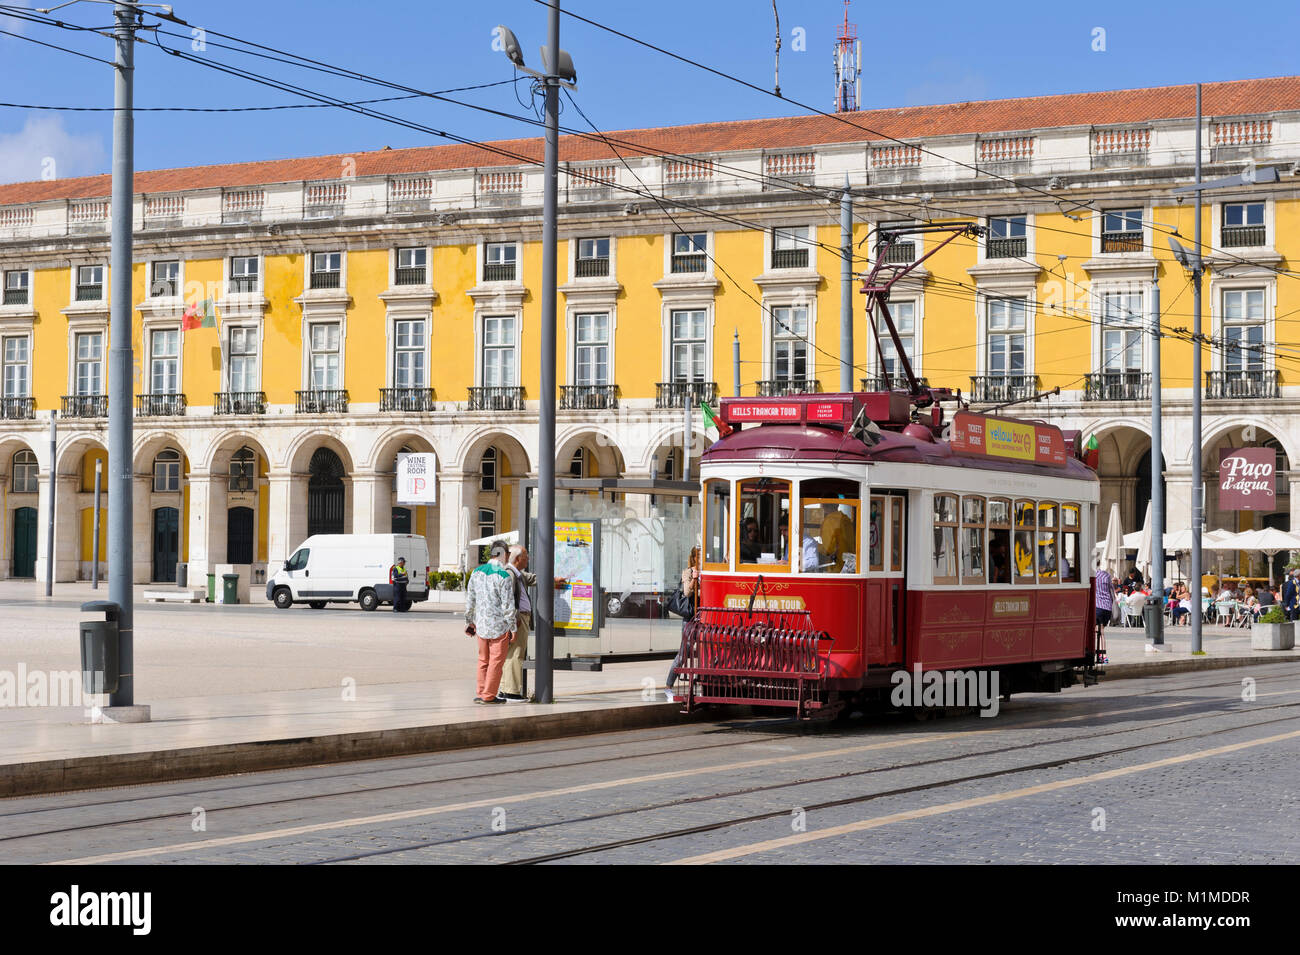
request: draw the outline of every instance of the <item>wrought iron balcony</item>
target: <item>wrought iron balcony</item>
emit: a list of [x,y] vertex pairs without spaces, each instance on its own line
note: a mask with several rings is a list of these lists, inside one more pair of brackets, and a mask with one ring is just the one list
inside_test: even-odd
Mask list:
[[609,383],[599,385],[581,385],[561,386],[561,395],[559,408],[563,410],[595,410],[612,409],[617,407],[617,386]]
[[186,396],[182,393],[170,394],[140,394],[136,396],[136,412],[138,416],[145,417],[172,416],[183,416],[186,412]]
[[400,267],[395,270],[395,282],[397,286],[420,285],[426,284],[427,271],[425,266],[413,266],[411,267]]
[[1008,238],[988,238],[986,252],[986,258],[1015,258],[1024,257],[1027,253],[1027,239],[1023,237],[1012,237]]
[[265,393],[260,391],[250,392],[222,392],[214,394],[214,415],[261,415],[266,413],[266,400]]
[[107,418],[108,400],[107,395],[95,394],[93,395],[62,395],[61,414],[63,418]]
[[1260,247],[1265,245],[1266,237],[1265,226],[1260,225],[1254,226],[1224,226],[1221,231],[1221,244],[1222,248]]
[[[886,265],[904,265],[916,259],[916,242],[896,242],[884,251],[884,261]],[[880,246],[876,250],[876,254],[880,255]]]
[[6,288],[3,293],[3,305],[24,305],[28,304],[29,298],[29,288]]
[[[890,375],[890,382],[887,386],[883,375],[873,375],[861,379],[861,387],[865,391],[905,390],[907,386],[906,376],[899,372]],[[929,388],[928,378],[922,377],[917,379],[919,386],[923,388]]]
[[1029,398],[1036,394],[1038,385],[1037,375],[970,376],[971,387],[970,402],[975,403],[1004,403]]
[[484,265],[483,278],[484,282],[514,282],[516,277],[516,268],[514,263],[496,264],[489,263]]
[[76,289],[76,301],[101,301],[103,298],[103,284],[95,284],[93,285],[78,285]]
[[701,402],[713,404],[717,401],[718,386],[716,382],[694,381],[657,382],[656,389],[656,408],[680,408],[689,403],[693,407],[697,407]]
[[477,386],[469,388],[468,411],[521,411],[524,407],[524,395],[522,386]]
[[1240,369],[1236,370],[1207,372],[1204,398],[1211,399],[1267,399],[1280,397],[1278,371],[1274,369]]
[[228,290],[232,293],[253,293],[257,291],[258,285],[258,277],[254,275],[246,275],[242,276],[231,276],[228,283]]
[[777,378],[779,379],[762,380],[757,382],[759,397],[782,397],[816,393],[821,391],[820,382],[814,379],[792,378]]
[[341,272],[337,271],[313,271],[310,275],[310,289],[336,289],[341,287]]
[[807,268],[809,263],[809,250],[805,248],[795,248],[793,249],[773,249],[771,256],[771,268],[778,269]]
[[609,276],[609,258],[578,258],[575,263],[575,277],[580,278]]
[[1151,377],[1149,373],[1134,371],[1106,371],[1086,375],[1083,401],[1148,401],[1151,396]]
[[1103,232],[1101,236],[1101,253],[1135,253],[1142,252],[1144,247],[1143,238],[1143,232],[1130,230],[1129,231]]
[[707,271],[707,256],[702,253],[688,253],[686,254],[675,254],[671,256],[671,273],[702,273]]
[[426,387],[394,387],[396,388],[381,388],[381,398],[380,411],[423,412],[432,412],[435,407],[434,389]]
[[295,412],[301,414],[347,413],[348,408],[349,395],[346,389],[310,389],[296,391],[296,401]]
[[0,398],[0,419],[31,419],[35,418],[34,400],[31,396],[25,397],[6,397]]

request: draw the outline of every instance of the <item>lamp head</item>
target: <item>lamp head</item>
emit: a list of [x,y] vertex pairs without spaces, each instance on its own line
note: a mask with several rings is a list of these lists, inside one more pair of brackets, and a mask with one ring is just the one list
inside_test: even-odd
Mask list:
[[511,30],[503,25],[498,25],[497,31],[505,53],[510,61],[518,68],[523,68],[525,64],[521,48],[515,36]]

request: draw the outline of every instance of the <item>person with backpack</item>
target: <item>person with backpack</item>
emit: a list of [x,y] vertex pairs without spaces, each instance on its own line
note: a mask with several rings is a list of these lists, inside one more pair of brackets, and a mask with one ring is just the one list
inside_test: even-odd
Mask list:
[[688,602],[690,615],[683,618],[681,643],[666,678],[665,695],[668,702],[675,702],[673,688],[677,675],[677,671],[682,663],[686,647],[685,628],[693,618],[695,610],[698,605],[699,587],[699,569],[700,547],[695,545],[690,552],[687,567],[683,570],[681,578],[681,591]]

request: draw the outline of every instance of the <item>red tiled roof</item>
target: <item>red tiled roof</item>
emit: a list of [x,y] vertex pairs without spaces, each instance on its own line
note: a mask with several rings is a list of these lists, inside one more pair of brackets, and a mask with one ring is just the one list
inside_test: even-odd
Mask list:
[[[648,153],[694,154],[751,149],[778,149],[832,143],[871,141],[889,137],[908,140],[935,136],[1128,123],[1195,116],[1194,86],[1182,86],[1047,96],[863,111],[831,117],[819,115],[734,121],[612,132],[609,137],[634,143]],[[482,166],[516,165],[523,162],[481,147],[456,144],[326,156],[136,172],[136,193],[162,193],[204,188],[250,186],[282,182],[339,178],[346,159],[355,162],[355,176],[396,175]],[[1300,109],[1300,76],[1204,84],[1203,109],[1205,116],[1238,116]],[[101,176],[0,185],[0,204],[108,196],[111,177]],[[572,135],[561,138],[560,157],[564,162],[614,159],[608,144]],[[543,142],[536,138],[495,141],[490,146],[540,162]]]

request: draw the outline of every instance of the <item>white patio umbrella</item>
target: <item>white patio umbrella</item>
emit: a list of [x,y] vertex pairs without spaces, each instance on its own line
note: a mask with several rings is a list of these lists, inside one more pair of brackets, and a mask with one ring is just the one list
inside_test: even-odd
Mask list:
[[1219,529],[1215,530],[1205,531],[1202,536],[1203,549],[1215,552],[1216,574],[1222,580],[1222,556],[1224,552],[1230,552],[1245,549],[1241,543],[1242,534]]
[[1139,538],[1135,563],[1137,568],[1144,578],[1150,578],[1153,561],[1152,545],[1153,547],[1152,512],[1151,502],[1148,500],[1142,529],[1139,533]]
[[1239,544],[1243,550],[1263,551],[1268,559],[1270,588],[1273,583],[1273,557],[1280,551],[1300,550],[1300,536],[1271,527],[1237,534]]
[[1121,568],[1123,535],[1118,502],[1113,502],[1103,546],[1101,558],[1108,572],[1117,577]]

